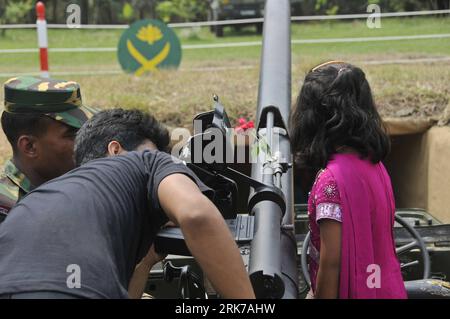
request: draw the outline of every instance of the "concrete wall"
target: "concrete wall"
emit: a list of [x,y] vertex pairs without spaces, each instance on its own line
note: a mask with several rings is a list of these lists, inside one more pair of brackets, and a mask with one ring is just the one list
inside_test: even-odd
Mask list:
[[391,177],[396,199],[396,204],[398,208],[422,208],[444,223],[450,223],[450,126],[438,127],[435,126],[422,133],[403,135],[397,135],[391,136],[392,142],[392,151],[385,163]]
[[450,129],[449,125],[444,127],[433,127],[427,132],[428,158],[428,186],[427,207],[429,212],[444,223],[450,223]]
[[392,143],[390,157],[384,162],[390,174],[395,195],[397,208],[418,208],[427,209],[427,192],[428,158],[427,151],[426,134],[412,134],[410,135],[395,136],[391,137]]

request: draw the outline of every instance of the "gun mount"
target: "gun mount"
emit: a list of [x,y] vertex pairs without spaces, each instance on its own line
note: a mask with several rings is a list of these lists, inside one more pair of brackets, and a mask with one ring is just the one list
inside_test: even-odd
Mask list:
[[[260,152],[252,163],[251,177],[229,167],[228,163],[234,159],[234,148],[230,122],[224,108],[215,96],[214,110],[197,115],[194,120],[194,134],[180,156],[187,164],[207,185],[216,190],[215,203],[225,218],[239,245],[250,245],[249,252],[248,272],[257,298],[298,298],[297,246],[294,234],[294,215],[292,157],[288,132],[288,123],[291,101],[291,58],[290,35],[290,0],[267,0],[266,4],[258,104],[256,115],[256,143],[264,139],[270,152]],[[171,228],[161,231],[156,240],[157,249],[174,254],[189,254],[180,230]],[[236,202],[238,194],[237,179],[241,187],[245,186],[251,189],[247,207],[248,215],[237,215]],[[207,148],[211,150],[209,159],[204,155]]]

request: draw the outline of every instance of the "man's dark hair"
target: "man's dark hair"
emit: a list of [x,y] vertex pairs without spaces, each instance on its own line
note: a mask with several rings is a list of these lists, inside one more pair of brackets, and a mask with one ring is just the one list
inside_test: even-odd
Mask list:
[[313,70],[307,74],[297,101],[296,108],[291,117],[292,132],[291,133],[293,150],[299,165],[316,169],[325,167],[333,154],[337,152],[338,147],[346,146],[355,149],[363,158],[367,158],[376,163],[385,159],[390,150],[390,141],[383,127],[381,118],[378,113],[374,103],[370,87],[363,71],[359,68],[346,63],[333,63]]
[[2,128],[8,140],[12,147],[14,153],[18,152],[17,151],[17,141],[21,135],[32,135],[38,137],[45,134],[52,119],[42,114],[34,113],[25,113],[19,114],[11,113],[4,111],[1,117],[1,122]]
[[120,109],[115,109],[102,111],[94,115],[91,119],[86,122],[78,132],[75,141],[75,159],[77,166],[81,165],[91,160],[104,157],[106,156],[108,143],[114,140],[120,143],[123,148],[127,151],[133,151],[147,139],[154,143],[159,150],[166,152],[170,141],[168,130],[151,115],[138,110],[126,110]]

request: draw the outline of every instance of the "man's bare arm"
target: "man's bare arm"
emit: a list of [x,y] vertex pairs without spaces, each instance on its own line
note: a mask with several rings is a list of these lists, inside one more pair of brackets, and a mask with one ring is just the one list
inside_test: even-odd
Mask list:
[[182,174],[174,174],[163,179],[158,188],[158,195],[161,206],[171,221],[179,225],[184,236],[187,246],[198,263],[219,294],[225,298],[254,298],[254,292],[237,246],[221,214],[211,201],[201,193],[197,185],[188,177]]
[[148,280],[149,274],[154,265],[160,261],[164,259],[165,255],[159,255],[154,251],[154,246],[153,244],[147,254],[136,267],[132,277],[129,284],[128,291],[129,297],[132,299],[140,299],[143,294]]

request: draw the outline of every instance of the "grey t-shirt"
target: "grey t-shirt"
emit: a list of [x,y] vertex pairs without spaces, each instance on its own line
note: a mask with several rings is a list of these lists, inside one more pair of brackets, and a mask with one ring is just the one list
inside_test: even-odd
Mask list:
[[[176,173],[182,173],[191,178],[207,196],[212,197],[213,191],[208,188],[182,163],[176,163],[170,155],[156,151],[132,152],[125,155],[95,160],[37,188],[22,199],[10,212],[7,218],[0,226],[0,295],[34,291],[53,291],[62,292],[85,298],[128,298],[127,287],[136,265],[148,251],[154,239],[156,232],[169,220],[160,207],[157,192],[159,184],[166,176]],[[76,288],[78,278],[82,288]]]

